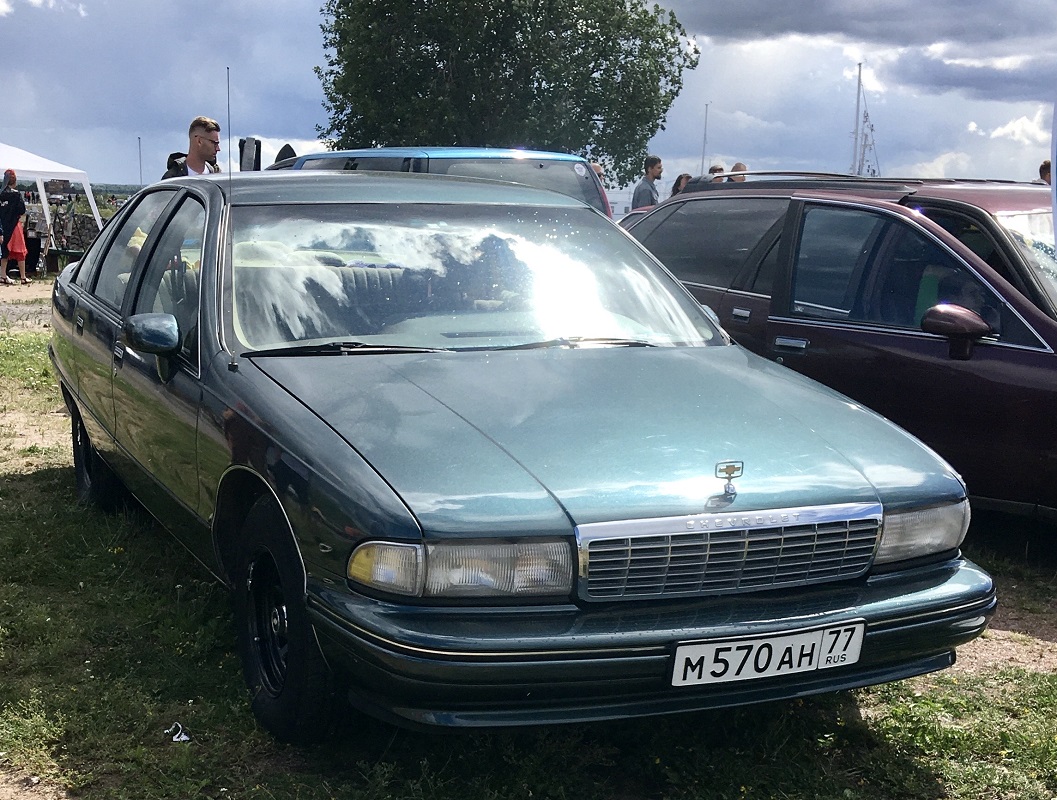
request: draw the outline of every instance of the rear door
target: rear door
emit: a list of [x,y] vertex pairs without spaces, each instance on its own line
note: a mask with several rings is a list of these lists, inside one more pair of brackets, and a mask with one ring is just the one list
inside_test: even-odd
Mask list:
[[73,333],[70,348],[77,385],[76,389],[83,421],[96,448],[110,460],[116,455],[114,447],[115,416],[112,389],[115,353],[129,284],[153,225],[176,194],[175,190],[162,189],[140,196],[129,213],[116,223],[117,227],[106,242],[98,258],[83,264],[83,272],[78,272],[74,283],[81,289],[76,294],[72,307]]
[[[1051,344],[1039,332],[1041,315],[1005,280],[935,224],[915,218],[912,212],[864,203],[794,199],[783,235],[785,242],[764,337],[763,354],[839,390],[902,425],[937,450],[961,472],[973,495],[1030,504],[1052,502],[1052,470],[1044,454],[1057,440],[1057,424],[1051,410],[1057,397],[1057,383],[1051,379],[1057,365]],[[975,311],[993,327],[993,334],[977,342],[968,360],[955,358],[948,338],[923,332],[919,324],[926,309],[940,302],[956,303]]]
[[725,295],[748,264],[755,263],[768,252],[779,234],[790,200],[780,197],[690,196],[684,200],[664,204],[634,225],[629,232],[653,253],[691,292],[700,303],[708,305],[719,314],[724,326],[731,322],[731,314],[724,316],[722,309]]

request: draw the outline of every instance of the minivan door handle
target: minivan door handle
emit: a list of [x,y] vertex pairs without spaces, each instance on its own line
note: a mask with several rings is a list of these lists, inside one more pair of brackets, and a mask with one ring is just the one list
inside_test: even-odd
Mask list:
[[774,345],[777,348],[793,349],[803,351],[807,349],[809,342],[807,339],[787,337],[780,336],[775,338]]

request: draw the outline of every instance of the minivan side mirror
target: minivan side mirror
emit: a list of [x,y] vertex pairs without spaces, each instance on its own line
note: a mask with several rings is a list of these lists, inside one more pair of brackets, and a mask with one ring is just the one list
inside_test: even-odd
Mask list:
[[955,304],[942,303],[931,307],[923,315],[920,326],[923,331],[948,338],[950,346],[949,355],[952,360],[967,360],[971,358],[975,340],[992,333],[992,329],[977,312]]

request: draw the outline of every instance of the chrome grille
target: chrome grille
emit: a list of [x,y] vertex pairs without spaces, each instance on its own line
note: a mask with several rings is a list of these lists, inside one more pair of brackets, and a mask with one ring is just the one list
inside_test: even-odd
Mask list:
[[833,506],[757,511],[746,514],[707,514],[682,517],[582,525],[576,529],[580,554],[580,595],[589,600],[635,599],[716,594],[817,583],[860,576],[870,567],[880,531],[882,514],[879,504],[848,504]]

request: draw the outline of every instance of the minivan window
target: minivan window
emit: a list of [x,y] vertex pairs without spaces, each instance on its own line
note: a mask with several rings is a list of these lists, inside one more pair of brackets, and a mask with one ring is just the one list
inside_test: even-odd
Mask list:
[[810,207],[805,210],[793,276],[793,312],[807,316],[831,319],[848,319],[862,271],[874,250],[885,224],[882,216],[851,209],[832,207]]
[[427,169],[428,173],[491,179],[524,184],[554,191],[576,198],[607,214],[608,210],[598,187],[597,178],[589,167],[582,161],[549,160],[525,158],[483,158],[439,158],[429,157]]
[[763,236],[788,208],[788,198],[712,198],[686,200],[662,222],[641,239],[642,243],[683,282],[724,289],[729,288],[751,252]]
[[975,312],[991,326],[993,336],[1002,342],[1035,347],[1039,343],[1017,314],[957,257],[921,231],[908,224],[868,211],[828,207],[807,208],[793,274],[793,313],[809,318],[863,322],[905,329],[919,329],[926,310],[940,303],[956,304]]
[[311,158],[303,160],[300,168],[304,170],[337,170],[354,169],[348,164],[352,160],[342,156],[331,157]]

